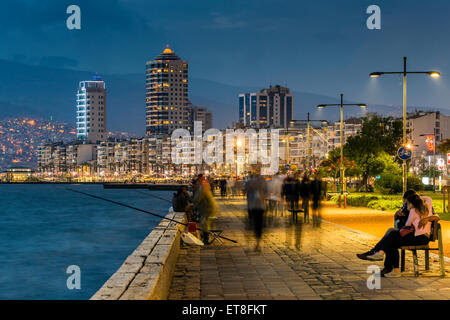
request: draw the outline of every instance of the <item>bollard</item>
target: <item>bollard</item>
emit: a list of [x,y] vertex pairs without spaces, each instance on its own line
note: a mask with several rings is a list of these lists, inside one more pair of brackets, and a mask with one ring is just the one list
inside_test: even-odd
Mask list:
[[339,194],[339,198],[338,205],[340,209],[341,206],[341,194]]
[[[445,210],[450,211],[450,188],[449,186],[445,186],[442,188],[443,194],[443,213],[444,213],[447,211]],[[447,194],[447,207],[446,204],[446,192]]]
[[344,195],[344,208],[346,208],[347,204],[347,195]]
[[446,211],[446,195],[445,193],[446,189],[444,186],[443,191],[443,213],[447,212]]

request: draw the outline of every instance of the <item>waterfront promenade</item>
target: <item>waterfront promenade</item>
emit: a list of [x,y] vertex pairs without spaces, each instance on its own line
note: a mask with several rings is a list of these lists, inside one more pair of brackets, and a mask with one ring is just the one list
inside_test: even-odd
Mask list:
[[[168,299],[258,299],[364,299],[450,299],[450,265],[446,263],[446,278],[438,277],[439,271],[438,259],[432,256],[430,260],[431,271],[424,273],[423,253],[419,253],[419,263],[422,274],[419,278],[413,278],[411,252],[406,253],[406,271],[401,278],[381,278],[381,288],[372,290],[367,288],[367,268],[373,264],[382,268],[382,262],[374,262],[359,260],[355,254],[366,251],[377,241],[378,237],[324,220],[319,228],[313,228],[312,223],[292,225],[280,218],[278,226],[268,228],[263,236],[263,247],[260,253],[254,252],[255,239],[251,230],[246,230],[245,221],[246,213],[244,200],[219,200],[220,209],[215,223],[215,228],[224,230],[223,235],[238,240],[238,245],[224,240],[223,245],[215,241],[211,246],[197,247],[184,247],[180,249],[169,293]],[[333,220],[333,212],[338,214],[343,210],[331,205],[327,205],[322,212],[325,219]],[[358,208],[349,207],[344,214],[351,215],[362,214]],[[366,224],[371,225],[371,219],[367,219]],[[386,227],[390,227],[389,223],[386,219]]]

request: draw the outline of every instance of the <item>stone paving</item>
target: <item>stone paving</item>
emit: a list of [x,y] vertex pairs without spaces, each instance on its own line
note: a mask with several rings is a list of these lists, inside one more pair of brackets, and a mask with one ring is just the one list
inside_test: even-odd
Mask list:
[[438,277],[438,258],[430,257],[431,271],[424,272],[423,255],[419,254],[419,265],[422,275],[416,279],[412,273],[411,253],[407,251],[406,272],[399,278],[381,278],[381,288],[372,290],[367,287],[368,274],[366,269],[373,264],[382,268],[382,262],[374,262],[359,260],[354,254],[367,251],[378,240],[373,236],[323,221],[319,228],[315,228],[310,224],[302,224],[299,216],[299,224],[291,224],[288,217],[278,218],[275,222],[279,225],[266,228],[263,237],[263,246],[260,253],[254,251],[255,239],[251,230],[247,230],[245,206],[243,200],[219,200],[220,212],[215,222],[215,227],[224,230],[224,236],[237,240],[238,245],[225,240],[222,245],[216,241],[211,246],[197,247],[181,247],[168,299],[238,299],[263,300],[267,299],[338,300],[355,300],[440,299],[450,299],[450,268],[446,263],[446,278]]

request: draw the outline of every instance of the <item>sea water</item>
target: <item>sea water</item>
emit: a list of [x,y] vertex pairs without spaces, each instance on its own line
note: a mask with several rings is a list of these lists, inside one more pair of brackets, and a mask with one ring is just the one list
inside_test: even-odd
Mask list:
[[[170,203],[150,196],[153,195],[170,200],[173,192],[163,191],[150,191],[143,189],[103,189],[103,185],[0,185],[0,299],[89,299],[121,265],[127,257],[162,219],[144,213],[68,191],[67,187],[124,203],[162,215],[167,214]],[[70,289],[66,282],[72,273],[67,274],[67,268],[74,265],[80,267],[80,289]]]

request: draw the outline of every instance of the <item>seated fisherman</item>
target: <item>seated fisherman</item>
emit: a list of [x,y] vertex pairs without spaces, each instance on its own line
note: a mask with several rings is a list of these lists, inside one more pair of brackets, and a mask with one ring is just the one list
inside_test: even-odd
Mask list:
[[185,212],[187,217],[188,222],[194,221],[193,220],[193,210],[192,206],[191,199],[187,190],[186,186],[181,186],[177,191],[177,193],[174,193],[172,201],[173,210],[176,212]]

